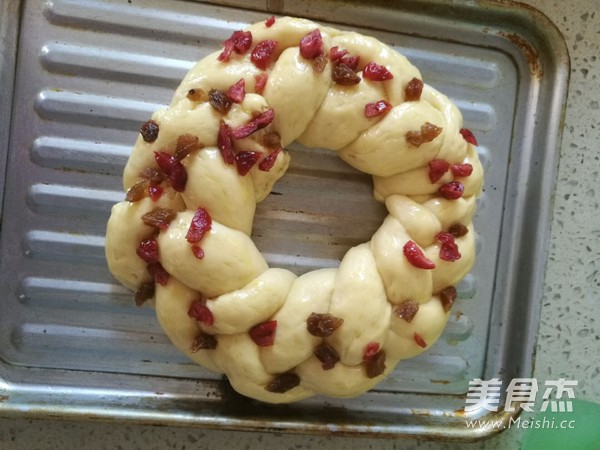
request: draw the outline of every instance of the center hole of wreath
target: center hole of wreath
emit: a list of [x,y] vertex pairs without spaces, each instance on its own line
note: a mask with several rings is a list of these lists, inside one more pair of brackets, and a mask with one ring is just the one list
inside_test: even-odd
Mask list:
[[307,148],[295,143],[288,148],[291,158],[291,164],[285,176],[277,182],[271,194],[257,206],[252,237],[257,247],[267,259],[269,266],[285,268],[299,274],[323,267],[337,267],[345,253],[352,247],[368,241],[381,224],[387,213],[385,206],[374,199],[372,177],[353,168],[340,159],[334,151]]

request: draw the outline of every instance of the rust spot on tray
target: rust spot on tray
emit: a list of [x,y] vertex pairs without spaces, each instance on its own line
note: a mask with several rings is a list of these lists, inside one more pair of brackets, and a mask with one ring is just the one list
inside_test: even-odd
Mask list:
[[500,31],[499,34],[505,37],[521,50],[529,65],[531,74],[538,79],[542,78],[544,73],[540,63],[538,51],[525,39],[521,35],[514,33],[508,33]]

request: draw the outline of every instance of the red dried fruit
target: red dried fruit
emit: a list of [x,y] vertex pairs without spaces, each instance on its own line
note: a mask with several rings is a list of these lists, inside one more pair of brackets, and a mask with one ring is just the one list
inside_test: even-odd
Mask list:
[[237,103],[242,103],[245,97],[245,82],[244,78],[242,78],[229,88],[227,92],[227,96],[232,102]]
[[209,92],[209,101],[212,107],[217,111],[222,114],[226,114],[231,108],[232,102],[226,93],[212,88]]
[[406,140],[412,144],[418,147],[422,144],[433,141],[442,131],[443,129],[433,124],[427,122],[422,125],[419,131],[408,131],[406,134]]
[[159,252],[158,243],[155,239],[152,238],[141,241],[136,250],[136,254],[144,261],[148,264],[155,263],[159,261]]
[[312,335],[318,337],[328,337],[343,324],[344,320],[336,317],[328,313],[322,314],[312,312],[307,319],[307,331]]
[[335,46],[330,48],[329,55],[329,59],[333,62],[337,61],[338,60],[344,56],[348,54],[348,51],[344,49],[340,50],[338,46]]
[[261,155],[259,152],[249,151],[243,151],[235,154],[235,160],[237,168],[238,174],[241,176],[245,176],[252,168],[257,162]]
[[190,226],[186,235],[186,240],[191,244],[196,244],[200,242],[211,229],[212,225],[212,220],[210,215],[204,208],[200,207],[196,211],[191,221]]
[[282,150],[281,146],[272,152],[260,162],[258,166],[259,170],[267,172],[271,170],[274,165],[279,154]]
[[405,89],[405,101],[419,101],[421,97],[422,91],[424,86],[423,82],[419,79],[415,77],[410,80],[407,85]]
[[332,72],[332,78],[335,83],[346,86],[358,84],[361,80],[360,76],[351,68],[347,64],[341,63],[335,66]]
[[190,101],[199,102],[204,102],[208,100],[208,96],[205,91],[199,88],[193,88],[188,90],[186,96]]
[[435,268],[435,264],[425,256],[423,252],[417,244],[410,239],[403,247],[403,252],[409,263],[418,268],[423,269],[430,270]]
[[454,302],[457,297],[457,292],[454,286],[448,286],[440,292],[439,296],[444,310],[446,313],[450,311]]
[[477,141],[474,135],[469,129],[463,128],[459,131],[462,136],[463,136],[464,140],[473,145],[476,146],[478,145]]
[[161,169],[167,176],[174,190],[181,193],[185,188],[187,180],[187,173],[184,167],[179,160],[174,157],[174,156],[162,151],[154,152],[156,162]]
[[404,320],[408,323],[411,323],[417,313],[419,309],[419,303],[412,300],[405,300],[397,306],[394,310],[394,314],[398,317]]
[[348,66],[352,70],[356,71],[358,67],[360,59],[360,56],[344,56],[339,60],[339,64],[344,64]]
[[427,343],[426,342],[419,334],[415,332],[413,336],[414,340],[418,346],[419,345],[421,348],[425,348],[427,347]]
[[284,393],[292,389],[300,384],[300,378],[294,373],[289,372],[278,375],[264,388],[268,391],[275,393]]
[[177,140],[176,147],[174,155],[175,159],[181,161],[186,157],[192,152],[200,149],[204,147],[204,145],[200,143],[198,137],[190,134],[185,134],[179,136]]
[[315,29],[304,36],[301,40],[299,45],[299,49],[301,56],[307,59],[313,59],[324,53],[323,52],[323,43],[321,34],[319,29]]
[[157,185],[163,182],[167,178],[164,172],[148,167],[143,169],[140,173],[140,177],[141,177],[148,181],[153,185]]
[[269,28],[274,24],[276,20],[274,16],[270,16],[265,22],[265,26]]
[[464,236],[469,232],[468,227],[460,223],[456,223],[452,225],[449,228],[448,232],[454,236],[455,237],[460,237]]
[[393,79],[393,74],[384,66],[378,64],[374,62],[369,62],[363,70],[363,77],[372,81],[383,81]]
[[149,120],[143,124],[139,130],[142,137],[145,142],[151,143],[155,141],[158,137],[159,127],[158,123],[153,120]]
[[366,345],[363,355],[363,359],[364,361],[368,361],[372,359],[378,353],[380,349],[380,344],[376,342],[372,342]]
[[194,255],[197,259],[203,259],[205,255],[204,251],[200,246],[196,245],[192,245],[191,248],[191,250]]
[[473,166],[469,163],[464,163],[462,164],[455,164],[451,166],[451,170],[454,176],[459,177],[467,177],[471,175],[473,171]]
[[278,44],[277,41],[269,40],[265,40],[260,42],[256,45],[252,51],[251,56],[251,60],[254,65],[261,70],[265,70],[268,66],[270,62],[273,53]]
[[201,350],[205,350],[216,349],[218,342],[214,336],[203,332],[200,332],[197,336],[192,343],[190,347],[190,352],[195,353]]
[[140,286],[136,291],[134,297],[135,303],[137,307],[141,306],[148,300],[152,298],[155,294],[155,282],[148,282],[150,283],[145,283]]
[[262,347],[271,346],[274,344],[277,325],[277,320],[271,320],[259,324],[255,326],[250,329],[249,334],[251,338],[258,346]]
[[159,185],[149,185],[148,190],[149,196],[153,202],[157,202],[161,197],[163,195],[164,191],[163,187]]
[[450,165],[447,161],[439,159],[434,159],[429,162],[429,170],[428,174],[431,182],[434,183],[440,180],[446,172],[450,169]]
[[336,363],[340,361],[339,355],[335,349],[330,345],[324,342],[319,345],[315,347],[313,353],[318,360],[322,363],[323,370],[329,370],[333,368]]
[[146,268],[148,272],[153,278],[155,282],[164,286],[168,283],[169,277],[168,273],[159,262],[155,262],[157,263],[148,264]]
[[164,230],[168,228],[170,223],[176,215],[175,211],[171,209],[159,207],[156,207],[151,211],[147,213],[142,216],[142,220],[146,225]]
[[143,199],[146,195],[149,184],[148,180],[140,180],[130,188],[128,190],[125,197],[125,200],[131,202],[136,202]]
[[232,130],[231,135],[234,139],[241,139],[249,136],[258,130],[266,127],[273,121],[274,117],[274,110],[271,108],[263,112],[259,115],[251,120],[246,124],[236,128]]
[[384,100],[382,100],[375,102],[366,104],[364,111],[365,116],[369,118],[378,116],[386,113],[393,107],[390,103]]
[[386,368],[385,364],[386,354],[384,350],[380,350],[382,351],[377,352],[374,356],[367,360],[365,364],[366,368],[366,373],[368,378],[374,378],[384,373]]
[[230,165],[234,163],[235,159],[233,149],[233,144],[231,134],[231,127],[224,122],[221,121],[218,135],[217,144],[222,157],[225,163]]
[[213,314],[210,310],[205,304],[204,300],[194,300],[190,305],[188,311],[188,317],[193,318],[202,323],[208,326],[212,326],[214,323],[214,318]]
[[441,231],[436,234],[436,239],[442,243],[439,253],[440,259],[447,261],[455,261],[461,258],[461,254],[452,234],[445,232]]
[[454,200],[459,198],[463,195],[464,189],[464,185],[457,181],[451,181],[441,186],[438,190],[439,194],[443,197],[447,199]]
[[264,73],[262,73],[254,76],[256,80],[254,92],[258,94],[262,94],[268,80],[268,74]]
[[224,48],[223,52],[219,55],[217,59],[224,62],[228,61],[232,52],[239,54],[243,54],[250,49],[252,42],[252,35],[250,31],[245,31],[240,30],[233,32],[232,36],[223,42]]

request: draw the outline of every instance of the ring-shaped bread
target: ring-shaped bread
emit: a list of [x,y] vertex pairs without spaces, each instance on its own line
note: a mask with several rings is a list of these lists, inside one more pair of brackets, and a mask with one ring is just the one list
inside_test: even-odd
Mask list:
[[[292,402],[317,394],[341,397],[355,396],[372,388],[402,360],[417,355],[434,344],[445,327],[456,292],[454,286],[471,269],[476,251],[472,221],[483,175],[472,133],[462,127],[462,115],[448,98],[422,82],[419,71],[403,56],[372,37],[325,27],[307,20],[286,17],[269,19],[232,34],[223,48],[198,62],[185,77],[168,107],[158,111],[143,125],[124,172],[126,200],[115,205],[107,226],[106,255],[111,273],[134,292],[137,303],[153,302],[159,322],[173,343],[193,360],[214,371],[225,373],[238,393],[266,402]],[[256,204],[265,198],[291,162],[284,148],[294,141],[336,151],[344,161],[359,170],[373,175],[375,198],[386,204],[388,215],[369,241],[348,250],[337,269],[322,269],[298,276],[285,269],[270,268],[250,237]]]

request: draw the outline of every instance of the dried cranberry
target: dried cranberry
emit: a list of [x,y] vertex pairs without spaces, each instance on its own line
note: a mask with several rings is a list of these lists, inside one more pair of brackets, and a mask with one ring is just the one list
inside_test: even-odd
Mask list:
[[335,83],[348,86],[358,84],[361,80],[360,76],[358,76],[356,72],[346,64],[340,63],[335,66],[332,72],[332,78]]
[[217,111],[222,114],[226,114],[230,109],[232,105],[232,102],[226,93],[212,88],[209,92],[209,101],[212,107]]
[[256,45],[252,51],[251,56],[251,60],[254,65],[258,68],[264,70],[267,68],[270,62],[272,54],[277,46],[277,41],[269,40],[265,40],[260,42]]
[[465,236],[468,232],[468,227],[460,223],[455,223],[449,227],[448,232],[454,236],[455,237],[461,237]]
[[231,134],[231,127],[224,122],[221,121],[218,135],[217,144],[222,157],[225,163],[230,165],[234,163],[234,159],[233,144]]
[[454,302],[457,297],[457,292],[455,286],[448,286],[440,292],[439,296],[444,310],[446,313],[450,311]]
[[436,234],[436,239],[440,241],[442,245],[441,245],[439,253],[440,259],[447,261],[455,261],[461,258],[461,254],[452,234],[443,231]]
[[249,151],[243,151],[235,154],[235,160],[237,168],[238,174],[241,176],[245,176],[252,168],[257,162],[261,155],[259,152]]
[[292,389],[300,384],[300,379],[297,374],[289,372],[278,375],[264,388],[268,391],[275,393],[284,393]]
[[205,253],[203,249],[198,245],[195,244],[191,246],[191,250],[194,255],[197,259],[203,259],[205,255]]
[[281,146],[272,152],[260,162],[258,167],[260,171],[269,172],[272,168],[274,165],[279,154],[282,150]]
[[436,138],[442,131],[443,129],[433,124],[427,122],[422,125],[419,131],[408,131],[405,136],[407,141],[414,145],[418,147],[424,143],[430,142]]
[[194,244],[199,243],[211,229],[212,225],[212,221],[211,217],[208,213],[204,208],[200,207],[196,211],[192,219],[190,226],[186,235],[186,239],[189,243]]
[[384,66],[378,64],[374,62],[369,62],[363,70],[363,77],[372,81],[383,81],[393,79],[393,74]]
[[419,309],[419,303],[412,300],[405,300],[396,307],[393,313],[398,317],[404,320],[408,323],[411,323],[417,313]]
[[435,268],[435,264],[425,256],[425,255],[415,242],[410,240],[403,246],[403,252],[409,263],[418,268],[430,270]]
[[163,195],[164,191],[163,187],[159,185],[149,185],[148,190],[149,196],[153,202],[157,202],[161,197]]
[[459,131],[462,136],[463,136],[464,140],[473,145],[476,146],[478,145],[477,141],[474,135],[469,129],[463,128]]
[[216,349],[218,342],[214,336],[203,332],[200,332],[196,337],[192,343],[190,347],[190,352],[195,353],[201,350],[205,350]]
[[170,223],[176,215],[175,211],[171,209],[159,207],[156,207],[151,211],[147,213],[142,216],[142,220],[146,225],[150,226],[164,230],[168,228]]
[[243,54],[248,51],[251,46],[252,42],[252,35],[250,31],[245,31],[239,30],[234,32],[230,38],[223,42],[224,48],[223,52],[219,55],[217,59],[224,62],[228,61],[230,57],[232,51],[238,54]]
[[174,158],[180,161],[186,157],[192,152],[200,149],[204,147],[204,145],[200,143],[198,137],[190,134],[185,134],[179,136],[177,140]]
[[315,29],[304,36],[300,41],[299,48],[301,56],[307,59],[313,59],[324,53],[323,52],[323,43],[321,34],[319,29]]
[[210,310],[205,304],[204,300],[194,300],[190,305],[188,311],[188,317],[193,318],[202,323],[208,326],[214,325],[214,318],[213,314]]
[[155,294],[155,282],[148,282],[150,283],[145,283],[140,286],[136,291],[134,297],[135,303],[137,307],[141,306],[148,300],[152,298]]
[[208,100],[208,95],[202,89],[198,88],[193,88],[188,90],[186,96],[190,101],[199,102],[203,102]]
[[364,111],[365,116],[369,118],[385,114],[392,108],[392,105],[388,102],[384,100],[382,100],[375,102],[366,104]]
[[169,277],[168,273],[159,262],[155,262],[157,263],[148,264],[146,268],[147,268],[148,273],[152,276],[156,283],[160,284],[164,286],[168,283]]
[[315,347],[313,352],[315,356],[322,364],[323,370],[329,370],[333,368],[337,362],[341,361],[339,355],[337,352],[332,346],[324,342],[319,345]]
[[251,338],[255,343],[257,345],[261,347],[271,346],[274,344],[277,325],[277,320],[271,320],[259,324],[255,326],[250,329],[249,334]]
[[328,337],[343,324],[344,320],[336,317],[328,313],[322,314],[312,312],[307,319],[307,331],[312,335],[318,337]]
[[454,176],[459,177],[467,177],[471,175],[473,171],[473,166],[469,163],[464,163],[462,164],[455,164],[451,166],[451,170]]
[[154,142],[158,138],[159,128],[158,123],[153,120],[149,120],[142,125],[139,131],[144,141],[149,143]]
[[380,344],[376,342],[372,342],[368,344],[367,345],[363,353],[363,361],[367,361],[371,359],[379,352],[380,348]]
[[274,117],[274,110],[270,108],[265,111],[245,124],[232,130],[231,135],[234,139],[241,139],[249,136],[258,130],[266,127],[273,121]]
[[329,58],[333,63],[349,53],[348,52],[347,50],[340,50],[338,46],[335,46],[330,48],[329,54]]
[[264,73],[260,73],[262,74],[255,75],[255,90],[254,88],[255,93],[260,94],[263,92],[265,87],[268,80],[268,74]]
[[141,241],[136,250],[136,254],[144,261],[148,264],[155,263],[159,261],[159,253],[158,242],[154,239],[146,239]]
[[447,161],[439,159],[434,159],[429,162],[429,169],[428,173],[430,181],[434,183],[441,179],[445,173],[450,169],[450,165]]
[[427,343],[426,342],[419,334],[415,332],[413,336],[413,338],[417,345],[418,345],[422,348],[426,348],[427,347]]
[[231,53],[233,52],[234,46],[233,40],[231,38],[226,40],[223,43],[224,48],[217,58],[220,62],[225,62],[229,61]]
[[344,64],[346,65],[353,70],[356,71],[358,67],[360,60],[360,56],[351,56],[347,55],[349,56],[343,56],[339,61],[340,64]]
[[245,82],[244,78],[242,78],[229,88],[227,92],[227,96],[232,102],[237,103],[242,103],[245,97]]
[[407,85],[405,89],[405,101],[419,101],[421,97],[422,91],[424,86],[423,82],[419,79],[415,77],[410,80]]
[[464,189],[464,185],[457,181],[451,181],[441,186],[438,190],[439,194],[443,197],[447,199],[454,200],[459,198],[463,195]]
[[156,162],[161,169],[167,176],[174,190],[181,193],[185,188],[187,181],[187,173],[184,167],[178,159],[165,152],[159,151],[154,153]]
[[125,200],[131,202],[136,202],[143,199],[146,195],[147,189],[150,183],[146,180],[140,180],[130,188],[128,190],[125,197]]
[[265,26],[268,28],[269,28],[274,24],[276,20],[274,16],[270,16],[265,22]]
[[365,364],[366,366],[366,373],[368,378],[374,378],[384,373],[386,368],[385,363],[386,355],[384,350],[381,350],[374,355],[374,356],[367,360]]

